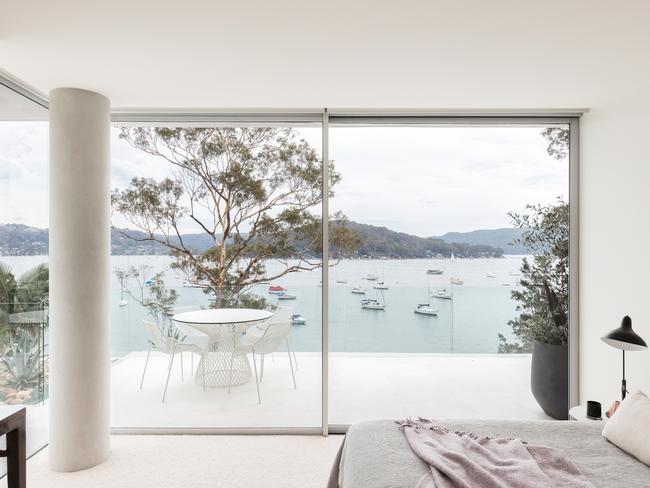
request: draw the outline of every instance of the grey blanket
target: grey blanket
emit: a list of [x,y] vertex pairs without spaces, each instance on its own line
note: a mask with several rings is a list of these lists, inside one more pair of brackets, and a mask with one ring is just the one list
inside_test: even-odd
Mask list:
[[571,487],[576,488],[594,488],[591,484],[561,450],[549,447],[525,443],[516,438],[498,438],[461,431],[453,431],[430,420],[420,418],[398,422],[413,452],[429,466],[428,472],[418,483],[417,488],[473,488],[479,486],[483,488],[525,488],[533,486],[539,488]]

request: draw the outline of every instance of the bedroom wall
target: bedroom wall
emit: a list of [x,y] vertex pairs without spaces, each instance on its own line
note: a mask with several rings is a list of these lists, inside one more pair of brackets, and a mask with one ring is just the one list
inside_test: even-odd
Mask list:
[[[588,400],[597,400],[606,405],[619,398],[621,374],[621,352],[606,345],[599,339],[602,335],[618,326],[624,314],[631,315],[634,330],[650,343],[650,91],[646,89],[627,93],[591,109],[581,120],[580,231],[580,392],[581,404]],[[626,353],[628,390],[641,389],[650,395],[650,351]]]

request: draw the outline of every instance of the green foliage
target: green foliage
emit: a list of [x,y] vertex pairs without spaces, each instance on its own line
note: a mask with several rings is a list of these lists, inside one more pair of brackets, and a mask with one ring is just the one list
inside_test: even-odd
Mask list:
[[19,326],[12,328],[6,327],[2,329],[0,341],[0,363],[4,365],[8,373],[8,379],[7,384],[11,387],[17,389],[27,389],[37,384],[41,373],[41,357],[40,328],[31,326]]
[[549,127],[542,130],[541,134],[547,142],[547,153],[556,159],[561,160],[567,157],[569,153],[570,135],[569,129],[565,127]]
[[[44,312],[47,302],[49,290],[49,273],[47,265],[41,264],[28,271],[16,279],[11,270],[6,264],[0,263],[0,363],[4,365],[8,374],[8,385],[17,389],[24,389],[29,388],[37,384],[41,373],[41,344],[40,339],[41,327],[47,326],[47,316]],[[10,318],[24,312],[35,312],[39,318],[36,323],[22,321],[17,323],[10,323]]]
[[527,247],[533,256],[531,261],[525,257],[521,267],[521,284],[524,290],[512,290],[512,296],[518,303],[517,309],[520,313],[519,317],[509,322],[516,340],[510,343],[503,335],[499,334],[499,352],[505,353],[522,352],[530,352],[534,342],[549,344],[566,344],[568,339],[569,263],[569,205],[559,199],[558,204],[544,206],[540,205],[527,207],[529,214],[509,214],[515,226],[525,230],[518,241]]
[[[121,231],[126,237],[145,242],[157,242],[167,247],[174,259],[172,267],[192,283],[209,288],[215,296],[215,306],[220,307],[240,298],[241,293],[263,280],[273,280],[292,272],[315,269],[321,266],[320,260],[314,259],[322,250],[320,218],[312,212],[318,209],[322,200],[321,162],[315,150],[292,129],[280,128],[122,128],[121,137],[135,147],[165,160],[175,168],[174,175],[160,181],[135,177],[127,189],[113,191],[112,207],[138,230],[145,233],[144,237]],[[198,226],[211,240],[211,248],[198,253],[184,242],[180,229],[187,224]],[[286,265],[283,269],[272,276],[266,276],[265,262],[269,259],[282,259]],[[342,231],[336,234],[341,252],[357,243],[352,236]],[[330,162],[330,189],[341,179]]]

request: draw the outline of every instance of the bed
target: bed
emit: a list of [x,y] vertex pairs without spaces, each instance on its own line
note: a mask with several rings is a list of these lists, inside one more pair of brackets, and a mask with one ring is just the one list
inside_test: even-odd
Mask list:
[[[516,437],[528,442],[563,449],[589,480],[598,488],[650,488],[650,468],[610,443],[600,435],[604,424],[599,422],[551,421],[453,420],[443,421],[441,423],[453,430],[469,431],[478,434],[505,437]],[[359,423],[350,427],[332,470],[328,488],[414,488],[429,468],[412,452],[403,434],[392,420],[378,420]]]

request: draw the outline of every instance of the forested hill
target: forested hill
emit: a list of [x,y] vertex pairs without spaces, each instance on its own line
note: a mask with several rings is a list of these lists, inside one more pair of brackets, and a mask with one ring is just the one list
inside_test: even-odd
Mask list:
[[[440,237],[425,238],[394,231],[387,228],[352,222],[347,222],[349,226],[360,234],[362,244],[358,251],[358,256],[371,257],[409,258],[442,257],[449,257],[452,252],[458,257],[499,257],[505,252],[514,255],[513,247],[507,247],[508,231],[520,232],[513,229],[499,229],[492,231],[476,231],[472,233],[450,233]],[[48,230],[17,224],[0,224],[0,255],[8,256],[27,255],[46,255],[48,251]],[[163,255],[168,253],[165,247],[157,243],[136,241],[128,238],[117,230],[113,230],[111,235],[112,255]],[[211,242],[206,234],[185,234],[182,239],[186,245],[198,251],[202,251],[210,248]],[[145,233],[128,230],[129,235],[139,238],[145,238]],[[475,236],[485,237],[484,242]],[[337,221],[331,225],[340,225]]]
[[479,244],[472,244],[460,242],[448,242],[440,238],[434,237],[425,238],[391,230],[387,228],[352,222],[346,224],[361,235],[362,243],[358,252],[360,256],[374,257],[407,258],[450,257],[452,253],[457,257],[499,257],[503,256],[503,250],[497,247]]
[[503,249],[504,254],[509,254],[522,255],[530,253],[522,244],[513,244],[513,241],[521,236],[524,230],[517,228],[499,228],[501,229],[481,230],[477,230],[469,232],[450,232],[438,237],[447,242],[453,242],[471,244],[475,245],[478,244],[496,247]]

